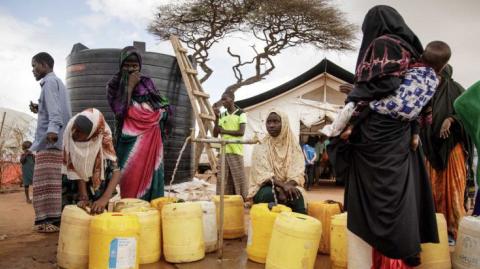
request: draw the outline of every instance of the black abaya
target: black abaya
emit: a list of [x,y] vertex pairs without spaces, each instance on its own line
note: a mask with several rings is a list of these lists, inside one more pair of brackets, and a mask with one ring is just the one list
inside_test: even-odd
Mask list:
[[420,243],[431,242],[438,242],[433,200],[427,174],[421,158],[421,152],[410,150],[411,130],[411,123],[403,122],[373,112],[368,119],[360,126],[351,139],[348,178],[347,206],[348,216],[348,229],[364,240],[387,257],[398,259],[409,257],[420,252]]
[[[420,149],[413,151],[409,148],[414,124],[394,119],[371,111],[366,119],[353,129],[350,140],[347,144],[335,139],[328,149],[338,175],[346,180],[346,208],[348,212],[348,229],[385,256],[396,259],[403,259],[416,255],[420,252],[420,243],[438,242],[437,228],[432,194]],[[410,63],[414,63],[423,51],[420,41],[405,23],[399,13],[389,6],[376,6],[369,11],[362,27],[364,35],[357,64],[354,88],[348,97],[349,101],[368,101],[392,94],[400,85],[402,78]]]

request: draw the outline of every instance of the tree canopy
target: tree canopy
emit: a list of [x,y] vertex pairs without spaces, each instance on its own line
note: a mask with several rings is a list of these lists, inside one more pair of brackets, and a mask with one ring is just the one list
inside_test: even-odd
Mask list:
[[[168,40],[171,35],[176,35],[189,48],[193,50],[193,58],[204,74],[200,79],[202,83],[211,77],[214,71],[208,64],[211,57],[210,52],[212,46],[228,36],[237,33],[244,33],[252,37],[254,42],[257,46],[251,45],[255,55],[247,60],[245,56],[234,52],[229,46],[226,53],[235,59],[236,64],[231,67],[236,80],[224,90],[234,92],[241,87],[255,83],[267,77],[275,67],[274,57],[287,48],[305,45],[311,45],[319,49],[340,51],[352,49],[351,41],[353,40],[355,27],[347,21],[344,14],[331,4],[329,0],[191,0],[178,4],[172,4],[159,7],[156,17],[149,26],[149,31],[163,40]],[[262,46],[257,48],[258,44]]]

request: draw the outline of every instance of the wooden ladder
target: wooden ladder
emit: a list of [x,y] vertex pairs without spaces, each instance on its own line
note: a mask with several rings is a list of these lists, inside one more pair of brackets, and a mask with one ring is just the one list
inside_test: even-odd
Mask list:
[[[183,48],[177,36],[173,35],[170,38],[176,57],[187,91],[199,129],[198,138],[207,138],[208,131],[212,136],[213,134],[215,115],[213,109],[209,101],[209,94],[204,91],[197,76],[198,72],[193,67],[187,56],[187,49]],[[205,149],[213,173],[217,173],[217,160],[214,152],[209,143],[194,143],[195,160],[195,169],[197,169],[203,149]]]

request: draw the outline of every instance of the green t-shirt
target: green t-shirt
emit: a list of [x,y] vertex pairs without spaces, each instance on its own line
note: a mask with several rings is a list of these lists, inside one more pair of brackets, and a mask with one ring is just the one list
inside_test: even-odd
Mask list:
[[[232,131],[238,131],[240,128],[240,124],[247,124],[247,118],[246,113],[242,110],[238,108],[234,113],[230,114],[226,111],[221,114],[219,121],[219,126],[225,130]],[[241,155],[243,155],[243,144],[226,144],[226,153]],[[224,134],[222,134],[222,138],[228,140],[240,140],[244,136],[235,136]]]

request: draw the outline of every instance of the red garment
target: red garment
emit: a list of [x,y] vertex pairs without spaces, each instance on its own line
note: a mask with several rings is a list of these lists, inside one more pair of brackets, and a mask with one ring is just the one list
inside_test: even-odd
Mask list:
[[414,269],[411,267],[406,265],[403,260],[399,259],[392,259],[385,256],[376,250],[372,248],[372,264],[373,262],[371,269]]
[[[120,183],[121,195],[122,198],[139,198],[148,200],[152,197],[156,197],[163,196],[163,177],[161,184],[162,188],[159,191],[155,186],[151,186],[155,178],[155,173],[164,172],[160,170],[163,160],[163,144],[159,122],[164,110],[162,109],[152,111],[137,104],[135,104],[129,107],[127,114],[124,120],[121,140],[118,147],[119,155],[127,154],[127,158],[120,158],[120,165],[122,168],[122,174]],[[162,192],[158,194],[150,192]]]

